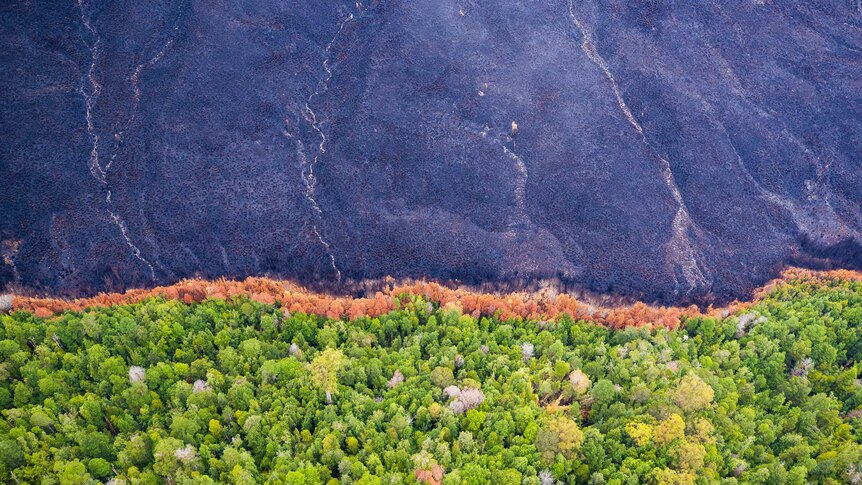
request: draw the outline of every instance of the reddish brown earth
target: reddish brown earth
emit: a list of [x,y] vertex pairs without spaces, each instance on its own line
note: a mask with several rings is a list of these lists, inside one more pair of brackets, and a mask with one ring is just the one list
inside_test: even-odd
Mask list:
[[332,318],[354,319],[364,316],[378,316],[393,310],[400,294],[420,295],[442,306],[451,306],[474,316],[498,314],[502,318],[552,319],[564,314],[574,318],[590,321],[613,328],[632,326],[662,326],[676,329],[686,317],[713,316],[722,317],[753,305],[778,286],[801,280],[811,280],[827,283],[839,280],[862,280],[862,272],[845,270],[816,271],[793,268],[782,273],[781,277],[760,288],[748,302],[736,301],[726,306],[701,309],[695,306],[681,307],[648,305],[640,302],[629,305],[609,306],[595,305],[552,289],[545,289],[535,292],[485,293],[465,288],[450,288],[434,282],[413,282],[397,283],[393,280],[385,281],[385,288],[363,297],[339,296],[313,292],[292,282],[260,278],[249,278],[243,281],[189,279],[170,286],[130,290],[123,293],[104,293],[93,297],[68,300],[64,299],[14,296],[13,309],[32,312],[39,317],[47,317],[66,311],[82,311],[88,308],[134,303],[153,297],[182,300],[187,303],[199,302],[208,299],[226,299],[245,295],[253,300],[267,304],[280,303],[282,307],[291,311],[322,315]]

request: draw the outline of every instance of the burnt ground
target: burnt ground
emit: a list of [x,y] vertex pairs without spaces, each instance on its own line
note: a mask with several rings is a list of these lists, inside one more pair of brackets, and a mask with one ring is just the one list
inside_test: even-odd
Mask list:
[[11,0],[0,6],[4,50],[0,54],[0,181],[1,287],[73,296],[166,283],[190,276],[227,277],[267,274],[311,284],[333,284],[388,275],[513,285],[554,277],[579,289],[670,303],[722,301],[744,295],[788,265],[862,268],[862,4],[855,1],[766,2],[474,1],[277,2],[256,0],[72,1]]

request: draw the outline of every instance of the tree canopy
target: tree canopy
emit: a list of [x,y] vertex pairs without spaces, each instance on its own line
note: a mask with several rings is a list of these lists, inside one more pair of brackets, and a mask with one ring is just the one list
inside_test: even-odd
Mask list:
[[574,483],[862,483],[862,383],[858,380],[862,347],[862,282],[799,281],[778,287],[739,315],[688,318],[680,329],[642,327],[613,330],[562,315],[552,321],[462,314],[451,306],[440,307],[417,295],[401,295],[389,313],[352,320],[313,315],[237,297],[192,303],[154,298],[131,304],[69,312],[46,319],[21,311],[0,317],[0,480],[11,483],[265,483],[282,484],[342,483],[527,484]]

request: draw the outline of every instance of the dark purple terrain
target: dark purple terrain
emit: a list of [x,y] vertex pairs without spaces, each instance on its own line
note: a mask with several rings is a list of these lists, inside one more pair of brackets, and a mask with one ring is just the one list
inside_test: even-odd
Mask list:
[[359,2],[246,0],[7,1],[2,2],[0,190],[1,289],[75,295],[172,282],[183,277],[269,275],[331,285],[387,275],[515,286],[555,277],[574,288],[670,303],[704,303],[742,296],[789,265],[862,268],[862,0],[677,2],[545,0],[535,1],[420,0]]

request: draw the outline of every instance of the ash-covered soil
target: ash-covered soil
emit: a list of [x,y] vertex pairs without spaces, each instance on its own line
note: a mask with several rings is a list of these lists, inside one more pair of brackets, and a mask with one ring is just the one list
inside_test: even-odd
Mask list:
[[3,260],[0,287],[74,295],[167,283],[195,275],[211,278],[267,274],[311,284],[395,276],[512,284],[555,278],[581,289],[669,303],[721,301],[742,296],[789,265],[862,268],[862,4],[855,0],[794,2],[475,1],[467,0],[341,2],[248,0],[80,1],[10,0],[0,6],[4,50],[0,54],[0,236]]

